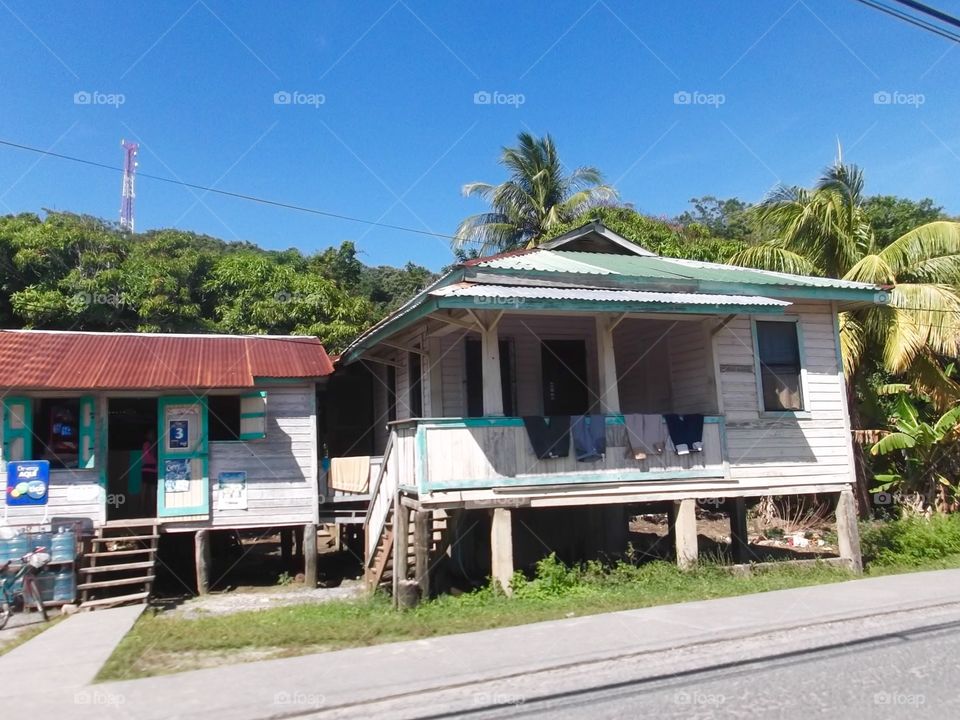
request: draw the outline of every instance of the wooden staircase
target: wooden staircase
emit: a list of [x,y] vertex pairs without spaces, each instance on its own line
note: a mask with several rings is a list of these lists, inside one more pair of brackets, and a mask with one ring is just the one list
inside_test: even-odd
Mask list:
[[[393,586],[394,577],[395,515],[392,507],[388,514],[384,529],[374,550],[367,562],[365,576],[368,588],[372,591],[380,587],[387,589]],[[450,543],[450,535],[448,531],[448,517],[445,511],[440,510],[427,513],[432,517],[426,559],[429,571],[439,557],[446,553]],[[406,544],[407,573],[403,580],[412,579],[419,576],[414,530],[418,511],[410,508]]]
[[80,582],[77,587],[81,594],[80,609],[94,609],[147,601],[155,578],[155,564],[159,534],[157,520],[149,519],[109,521],[96,529],[94,536],[86,541],[87,546],[80,569]]

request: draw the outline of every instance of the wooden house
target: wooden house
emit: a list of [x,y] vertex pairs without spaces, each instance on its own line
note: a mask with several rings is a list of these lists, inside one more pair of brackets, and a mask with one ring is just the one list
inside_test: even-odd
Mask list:
[[[366,561],[369,580],[376,585],[392,565],[394,584],[413,578],[429,593],[430,567],[463,549],[466,525],[489,528],[488,571],[507,588],[515,567],[514,556],[533,547],[542,555],[580,527],[607,551],[623,550],[627,523],[625,508],[642,502],[667,506],[678,562],[692,564],[697,557],[696,502],[709,498],[730,510],[735,553],[743,556],[746,544],[745,500],[762,496],[815,493],[836,495],[840,554],[855,569],[860,563],[853,494],[854,468],[837,318],[843,310],[887,302],[884,289],[869,284],[768,272],[657,256],[594,222],[541,246],[464,262],[357,339],[341,354],[341,365],[364,364],[371,374],[376,453],[383,456],[366,523]],[[584,455],[575,447],[554,457],[534,448],[535,435],[556,417],[591,423],[603,451]],[[667,422],[682,423],[696,421],[696,449],[681,446]],[[638,423],[662,440],[642,452],[636,436]]]
[[[318,515],[318,465],[317,392],[334,368],[317,338],[301,337],[107,333],[0,330],[0,389],[2,412],[0,479],[5,483],[3,518],[9,526],[41,526],[55,519],[80,521],[93,535],[88,566],[81,569],[80,588],[89,595],[125,584],[136,599],[145,597],[152,583],[155,552],[159,533],[193,533],[196,537],[198,588],[206,590],[210,529],[301,528],[315,552]],[[8,473],[37,461],[49,468],[48,488],[38,488],[32,502]]]

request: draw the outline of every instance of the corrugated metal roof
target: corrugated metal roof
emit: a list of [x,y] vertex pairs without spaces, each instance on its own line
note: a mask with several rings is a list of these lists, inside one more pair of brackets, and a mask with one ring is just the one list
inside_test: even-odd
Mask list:
[[245,336],[103,333],[0,330],[0,388],[44,390],[176,390],[253,387],[255,378],[315,378],[333,373],[333,366],[318,338],[295,336]]
[[694,282],[717,282],[819,288],[877,289],[876,285],[826,278],[794,275],[719,264],[659,257],[556,250],[541,250],[519,256],[505,257],[476,264],[481,268],[606,275],[618,275],[652,279]]
[[715,305],[757,307],[788,307],[790,302],[764,297],[693,293],[679,293],[583,288],[534,287],[463,283],[437,289],[429,294],[439,297],[467,297],[513,299],[579,300],[605,302],[660,303],[675,305]]

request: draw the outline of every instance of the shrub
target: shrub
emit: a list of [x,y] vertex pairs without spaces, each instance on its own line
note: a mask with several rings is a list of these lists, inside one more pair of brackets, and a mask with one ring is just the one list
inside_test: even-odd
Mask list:
[[923,561],[944,559],[952,555],[960,555],[960,515],[946,515],[938,514],[928,518],[916,516],[890,521],[866,524],[861,531],[861,545],[865,561],[879,565],[911,565]]

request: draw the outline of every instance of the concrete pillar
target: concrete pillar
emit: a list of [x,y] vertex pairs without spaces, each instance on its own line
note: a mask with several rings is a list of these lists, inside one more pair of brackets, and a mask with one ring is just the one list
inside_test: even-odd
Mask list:
[[499,583],[507,595],[513,594],[510,585],[514,571],[512,524],[512,511],[508,508],[494,508],[493,513],[493,519],[491,529],[491,575],[493,580]]
[[840,493],[836,510],[836,522],[840,557],[850,562],[851,569],[858,574],[863,570],[856,503],[852,488],[847,488]]
[[734,563],[740,564],[749,562],[751,560],[748,541],[747,516],[745,498],[729,498],[726,504],[730,518],[731,532],[731,549]]
[[482,372],[483,378],[483,411],[485,416],[503,416],[504,412],[500,366],[499,340],[498,327],[499,315],[484,314],[478,313],[478,317],[482,317],[485,324],[481,332]]
[[199,595],[204,595],[208,593],[210,588],[209,576],[211,561],[211,551],[209,535],[209,530],[201,529],[195,533],[195,554],[196,576],[197,591]]
[[415,578],[420,591],[420,598],[425,599],[430,598],[430,550],[432,543],[432,534],[433,525],[432,511],[418,510],[415,515],[414,526]]
[[606,314],[598,314],[595,318],[598,355],[599,383],[601,412],[605,414],[620,414],[620,404],[618,386],[618,379],[613,339],[613,332],[615,325],[615,319]]
[[409,521],[410,509],[401,503],[399,496],[395,499],[394,510],[393,564],[392,579],[394,604],[397,605],[401,583],[407,580],[408,567]]
[[674,530],[677,565],[682,569],[689,569],[696,566],[698,558],[697,527],[696,518],[696,499],[690,498],[674,502],[675,510],[675,521]]
[[302,544],[304,560],[304,564],[305,586],[309,588],[316,588],[317,580],[317,564],[318,560],[317,543],[317,526],[314,524],[306,524],[303,529]]

